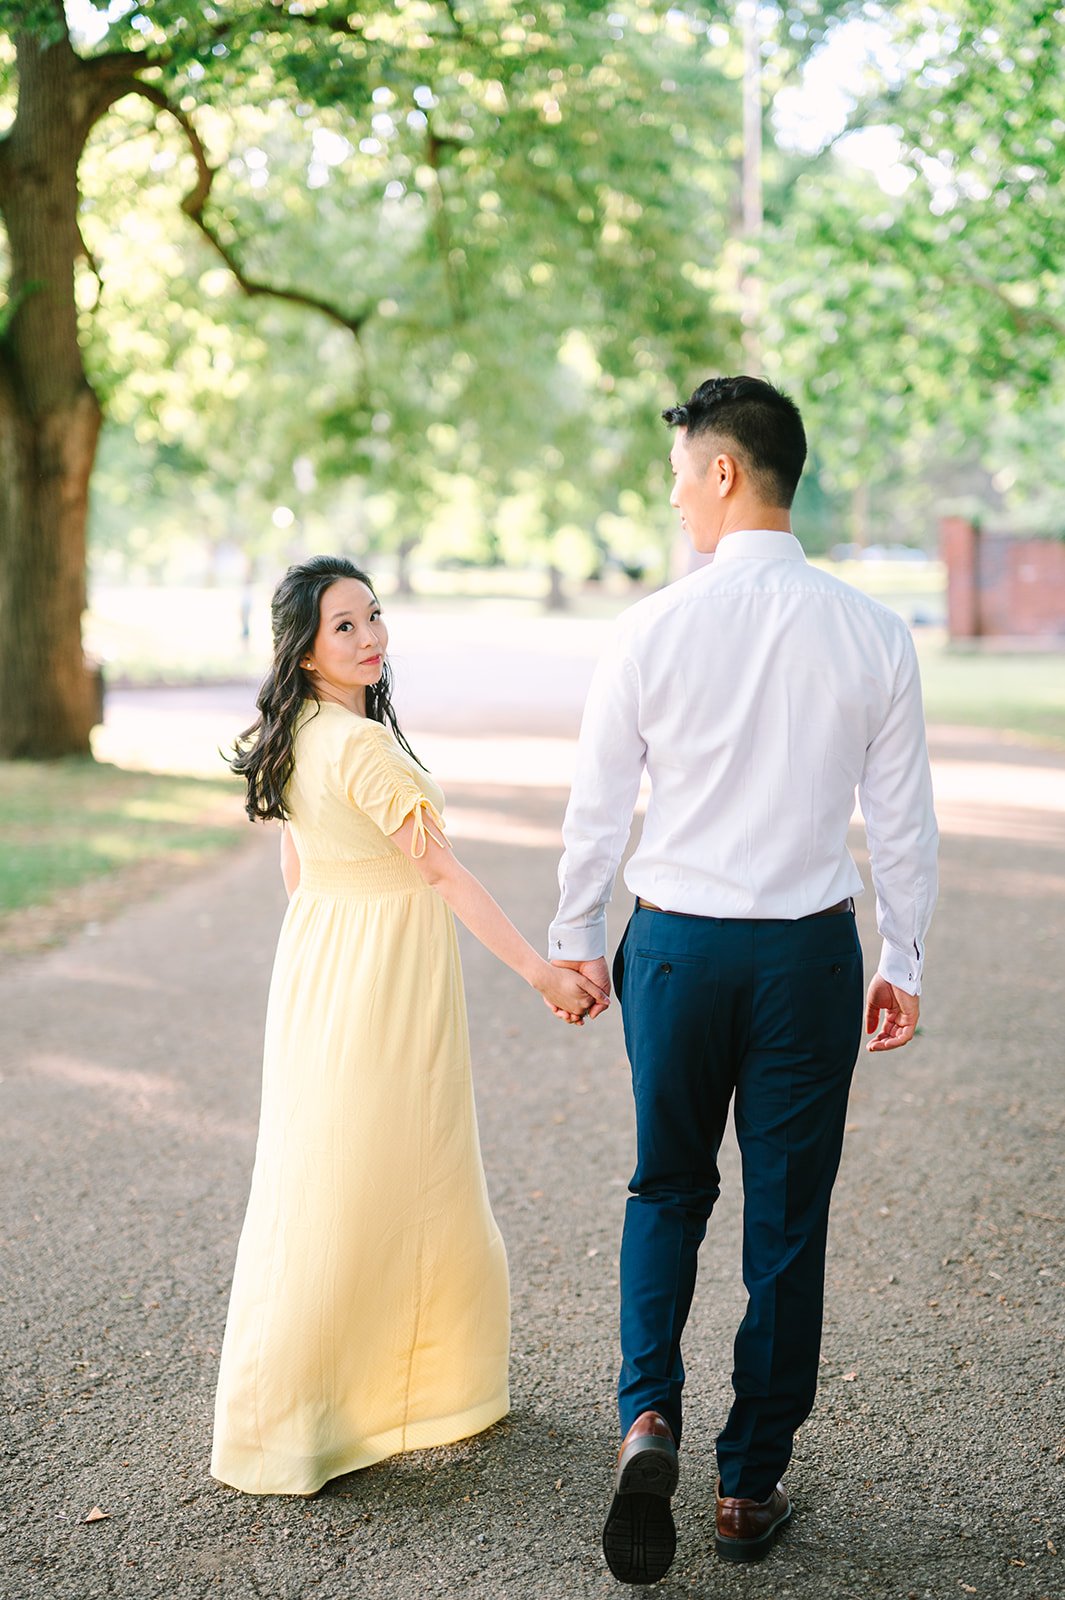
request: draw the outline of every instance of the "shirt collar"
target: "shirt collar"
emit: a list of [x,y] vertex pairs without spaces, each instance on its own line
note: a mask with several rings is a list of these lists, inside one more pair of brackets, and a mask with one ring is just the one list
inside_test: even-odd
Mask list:
[[801,545],[793,534],[779,530],[757,529],[753,530],[736,530],[725,535],[719,543],[714,558],[714,565],[726,560],[738,558],[754,558],[805,561],[805,556]]

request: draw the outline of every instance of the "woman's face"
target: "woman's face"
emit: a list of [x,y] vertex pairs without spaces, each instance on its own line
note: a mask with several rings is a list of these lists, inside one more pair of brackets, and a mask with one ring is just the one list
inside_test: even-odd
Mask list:
[[325,590],[320,601],[318,628],[310,650],[302,657],[301,664],[309,673],[319,698],[335,700],[364,714],[366,688],[378,682],[383,671],[388,635],[377,599],[365,584],[356,579],[339,578]]

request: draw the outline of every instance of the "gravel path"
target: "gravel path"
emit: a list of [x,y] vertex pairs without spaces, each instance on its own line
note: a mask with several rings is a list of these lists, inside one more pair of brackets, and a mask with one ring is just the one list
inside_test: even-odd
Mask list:
[[[0,1336],[4,1342],[0,1596],[148,1600],[452,1597],[579,1600],[620,1594],[598,1552],[614,1439],[616,1251],[632,1154],[631,1108],[618,1014],[582,1031],[562,1028],[516,980],[464,939],[481,1131],[493,1202],[510,1251],[514,1304],[511,1418],[459,1447],[400,1458],[334,1483],[312,1501],[241,1498],[207,1476],[211,1402],[230,1274],[253,1152],[264,997],[282,900],[271,837],[250,833],[249,845],[206,876],[2,975]],[[1060,1148],[1065,877],[1065,760],[965,734],[937,741],[945,893],[932,934],[923,1035],[903,1054],[860,1062],[833,1218],[821,1393],[789,1474],[797,1515],[771,1557],[757,1568],[727,1568],[712,1555],[713,1437],[727,1406],[731,1338],[740,1314],[737,1159],[730,1144],[686,1343],[690,1383],[676,1562],[659,1593],[719,1600],[941,1600],[968,1595],[1053,1600],[1065,1597],[1065,1422],[1060,1401],[1064,1217]],[[508,787],[448,785],[463,856],[537,942],[553,908],[556,837],[565,796],[549,763]],[[867,952],[874,951],[869,895],[860,911]]]

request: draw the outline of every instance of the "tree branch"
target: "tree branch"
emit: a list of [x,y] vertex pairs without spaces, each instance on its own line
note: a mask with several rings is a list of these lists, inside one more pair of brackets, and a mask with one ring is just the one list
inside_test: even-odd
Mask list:
[[465,27],[463,21],[458,15],[456,9],[455,0],[443,0],[444,6],[453,27],[457,35],[462,38],[466,38]]
[[181,202],[181,208],[229,269],[242,292],[249,297],[270,297],[316,311],[347,330],[358,342],[369,311],[353,316],[326,298],[299,289],[281,287],[251,276],[242,266],[232,244],[226,242],[206,216],[206,208],[217,169],[211,167],[201,138],[189,116],[156,85],[143,83],[136,78],[128,78],[122,92],[139,95],[172,117],[182,129],[196,165],[196,180],[193,187]]
[[441,174],[442,170],[441,153],[445,148],[458,146],[458,141],[437,136],[430,126],[426,129],[426,150],[427,162],[434,174],[434,183],[430,201],[448,301],[455,323],[463,323],[466,315],[461,283],[451,260],[452,242],[446,207],[446,201]]
[[165,64],[165,60],[145,52],[123,49],[91,57],[76,56],[77,109],[82,139],[87,139],[91,130],[117,100],[129,93],[141,93],[143,88],[136,74]]
[[[173,51],[149,47],[143,50],[123,48],[77,59],[84,70],[101,88],[98,100],[97,119],[112,104],[116,96],[107,97],[108,89],[122,85],[121,93],[138,92],[127,87],[129,78],[150,68],[164,68],[174,64]],[[320,27],[345,36],[364,38],[364,29],[351,23],[350,19],[317,12],[304,14],[288,10],[289,0],[270,0],[270,5],[284,21],[311,27]],[[223,42],[237,31],[240,20],[231,18],[209,27],[199,36],[215,43]]]
[[332,32],[361,39],[365,38],[365,30],[363,26],[352,23],[347,16],[338,16],[325,11],[303,12],[293,12],[286,0],[270,0],[273,9],[283,14],[284,20],[293,24],[327,29]]
[[96,281],[97,289],[97,306],[103,290],[103,282],[98,263],[93,253],[86,242],[80,221],[76,221],[75,226],[79,249],[89,269]]
[[149,51],[120,49],[92,56],[79,58],[86,69],[101,79],[123,79],[148,67],[168,65],[167,55],[157,55]]
[[966,265],[966,276],[947,274],[944,280],[962,287],[967,282],[982,290],[1000,303],[1009,315],[1015,332],[1021,334],[1041,326],[1061,336],[1065,334],[1065,320],[1035,305],[1023,306],[1013,300],[1003,285],[971,266]]
[[[149,47],[142,50],[123,48],[77,59],[101,81],[123,79],[151,67],[167,67],[174,63],[173,51]],[[303,13],[289,9],[292,0],[269,0],[272,9],[277,12],[281,21],[308,28],[319,28],[347,37],[365,40],[365,28],[352,22],[349,17],[321,11]],[[242,19],[254,29],[258,24],[252,19],[229,18],[207,29],[199,36],[217,43],[236,33]],[[457,30],[461,32],[461,25],[455,16],[451,0],[445,2]]]

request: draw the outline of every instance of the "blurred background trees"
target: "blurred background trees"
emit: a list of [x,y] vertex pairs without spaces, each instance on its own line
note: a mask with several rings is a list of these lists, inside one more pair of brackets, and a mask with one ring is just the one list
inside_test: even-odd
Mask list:
[[[91,712],[78,683],[87,512],[89,568],[97,578],[245,582],[312,548],[337,548],[392,567],[402,590],[414,561],[537,565],[556,600],[567,582],[619,571],[657,581],[667,574],[673,534],[660,410],[712,371],[762,370],[801,401],[814,448],[797,515],[809,547],[894,542],[930,547],[940,510],[957,508],[1051,534],[1061,532],[1062,201],[1058,173],[1065,118],[1060,25],[1036,2],[689,4],[466,0],[203,4],[9,0],[0,15],[0,209],[7,229],[0,295],[0,754],[38,754],[85,748]],[[755,228],[742,212],[744,70],[761,103],[761,215]],[[77,89],[42,121],[41,84],[49,73]],[[31,220],[42,171],[55,190],[51,209]]]
[[848,26],[850,82],[843,131],[785,179],[769,233],[766,273],[771,301],[768,334],[779,373],[797,362],[829,489],[852,497],[851,536],[930,544],[937,514],[952,509],[980,519],[1008,519],[1014,530],[1061,535],[1060,385],[1065,344],[1065,204],[1060,183],[1065,122],[1065,35],[1057,8],[1031,0],[947,0],[932,5],[905,0],[891,6],[869,6]]

